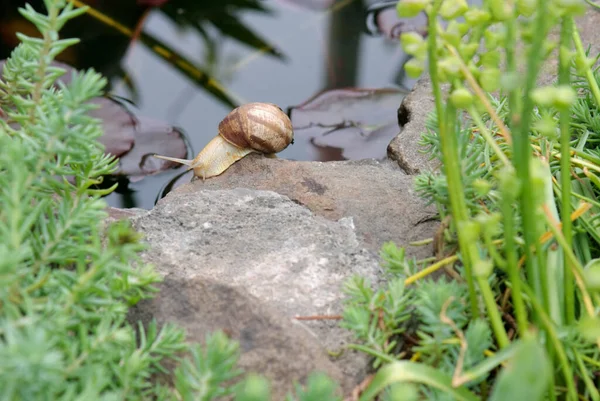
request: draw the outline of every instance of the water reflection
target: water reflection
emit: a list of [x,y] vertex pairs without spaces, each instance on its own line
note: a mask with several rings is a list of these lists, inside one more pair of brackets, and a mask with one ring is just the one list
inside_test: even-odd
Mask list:
[[[406,61],[397,39],[399,21],[394,21],[395,6],[390,1],[332,0],[228,0],[219,2],[190,0],[167,0],[160,9],[151,7],[157,0],[83,0],[102,15],[109,17],[109,23],[90,15],[79,17],[65,27],[64,35],[81,37],[82,43],[63,55],[61,60],[79,68],[94,67],[111,79],[111,92],[135,101],[140,114],[164,121],[181,128],[189,136],[194,155],[215,135],[218,123],[237,104],[253,101],[273,102],[285,109],[302,104],[325,90],[350,87],[367,88],[410,88],[414,82],[402,76],[402,64]],[[119,191],[107,198],[112,206],[152,208],[159,190],[184,170],[178,169],[136,182],[119,177]],[[15,10],[26,1],[8,0],[0,6],[0,58],[5,58],[15,44],[14,30],[33,34]],[[299,142],[281,153],[280,157],[299,160],[341,158],[342,151],[317,149],[311,153]],[[36,8],[41,7],[43,0],[32,0],[31,4]]]

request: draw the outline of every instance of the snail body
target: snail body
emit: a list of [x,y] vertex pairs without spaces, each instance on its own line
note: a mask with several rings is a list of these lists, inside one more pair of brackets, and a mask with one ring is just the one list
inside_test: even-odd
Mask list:
[[218,133],[198,154],[194,159],[190,160],[154,155],[154,157],[186,165],[194,171],[194,175],[203,179],[217,176],[225,171],[234,163],[251,153],[255,152],[274,157],[274,154],[282,151],[293,142],[293,129],[289,117],[276,104],[255,102],[245,104],[234,109],[221,121],[218,127]]

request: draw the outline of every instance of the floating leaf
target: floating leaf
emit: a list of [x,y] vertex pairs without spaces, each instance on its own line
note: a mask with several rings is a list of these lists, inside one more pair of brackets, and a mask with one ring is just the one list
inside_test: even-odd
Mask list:
[[[97,108],[89,112],[90,116],[100,119],[103,127],[103,135],[97,140],[105,146],[105,153],[113,155],[119,159],[119,166],[115,175],[122,175],[131,176],[133,181],[139,180],[144,176],[158,173],[176,166],[175,163],[154,158],[149,156],[156,153],[160,153],[171,157],[182,158],[187,157],[189,146],[185,137],[181,131],[164,122],[141,116],[136,116],[125,102],[119,98],[107,96],[94,98],[89,102],[96,104]],[[68,85],[71,81],[72,77],[76,70],[71,66],[58,62],[54,62],[50,65],[66,70],[66,73],[56,81]],[[2,76],[4,60],[0,60],[0,78]]]
[[380,159],[386,156],[388,143],[399,133],[400,129],[397,117],[397,111],[406,92],[401,90],[388,88],[374,89],[346,88],[322,92],[301,105],[291,107],[289,113],[294,129],[296,138],[300,143],[304,138],[318,148],[335,148],[342,149],[341,159],[348,159],[352,160],[368,158]]
[[137,118],[137,123],[135,127],[135,139],[133,149],[120,157],[119,164],[119,174],[129,176],[132,182],[140,179],[144,176],[155,174],[164,171],[173,167],[176,163],[155,158],[153,155],[158,153],[178,158],[186,158],[188,154],[188,147],[184,135],[180,130],[161,121],[141,116]]

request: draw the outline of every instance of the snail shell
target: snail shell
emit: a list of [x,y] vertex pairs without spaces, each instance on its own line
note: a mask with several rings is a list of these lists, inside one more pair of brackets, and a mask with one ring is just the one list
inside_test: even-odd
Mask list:
[[218,127],[218,133],[193,160],[180,159],[157,155],[155,157],[187,165],[194,170],[194,175],[203,179],[219,175],[229,168],[232,164],[251,153],[256,152],[268,155],[273,155],[283,150],[293,142],[293,128],[289,117],[276,104],[255,102],[242,105],[231,111],[220,123]]

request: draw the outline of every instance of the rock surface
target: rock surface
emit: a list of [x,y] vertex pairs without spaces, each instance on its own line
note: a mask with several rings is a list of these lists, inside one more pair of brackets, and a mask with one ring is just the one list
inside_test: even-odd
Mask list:
[[[314,214],[307,208],[275,192],[238,188],[226,190],[175,191],[162,200],[149,212],[131,215],[130,219],[136,229],[144,234],[149,247],[142,257],[167,278],[157,299],[140,303],[131,319],[143,316],[146,322],[152,316],[162,322],[173,321],[183,324],[192,340],[203,339],[208,332],[217,328],[225,329],[237,340],[245,344],[240,366],[264,374],[275,383],[274,394],[276,400],[292,387],[294,380],[302,381],[313,369],[321,369],[341,382],[346,393],[367,374],[368,362],[363,354],[346,351],[332,363],[328,361],[327,350],[336,352],[350,340],[350,333],[340,328],[338,320],[299,321],[295,316],[338,315],[342,312],[342,283],[355,273],[378,284],[380,269],[378,258],[359,244],[351,218],[347,217],[335,222]],[[248,336],[257,340],[248,342]]]
[[435,109],[434,98],[431,89],[431,82],[428,76],[424,76],[417,83],[413,89],[404,99],[398,110],[398,121],[402,126],[402,130],[389,144],[387,150],[387,155],[389,159],[395,161],[404,172],[411,175],[418,174],[425,169],[434,170],[439,167],[435,160],[430,160],[429,156],[419,144],[421,136],[425,131],[425,124],[429,114]]
[[[266,158],[258,155],[250,155],[236,163],[221,175],[204,181],[196,180],[189,184],[176,188],[175,193],[197,193],[208,190],[242,188],[273,191],[288,197],[297,203],[305,206],[313,213],[334,221],[344,218],[354,225],[360,245],[378,255],[383,242],[393,241],[400,245],[408,245],[409,242],[431,237],[438,223],[432,220],[436,212],[432,207],[425,207],[425,203],[415,193],[413,187],[413,177],[405,174],[394,162],[372,160],[329,162],[308,162]],[[431,247],[415,247],[407,246],[407,255],[423,258],[431,255]]]
[[207,334],[219,330],[239,342],[240,362],[237,366],[247,373],[258,373],[268,378],[272,387],[274,399],[283,400],[287,391],[292,391],[293,379],[303,384],[311,372],[317,371],[326,373],[340,384],[346,382],[348,387],[353,385],[329,359],[317,341],[301,329],[290,327],[298,324],[269,304],[251,295],[243,287],[231,286],[203,276],[187,277],[172,275],[167,275],[159,287],[160,291],[154,299],[142,301],[131,309],[129,316],[131,322],[141,321],[146,325],[154,318],[160,326],[168,322],[175,323],[186,330],[187,341],[203,344]]

